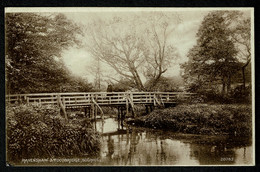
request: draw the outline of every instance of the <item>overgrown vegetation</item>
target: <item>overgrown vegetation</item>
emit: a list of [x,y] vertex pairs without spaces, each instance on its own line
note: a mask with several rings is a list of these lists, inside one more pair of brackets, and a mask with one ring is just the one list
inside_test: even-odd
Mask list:
[[100,135],[94,131],[90,122],[85,120],[81,121],[77,120],[71,120],[70,122],[66,123],[64,118],[59,114],[59,108],[52,106],[46,106],[42,107],[35,105],[19,105],[15,107],[6,107],[7,137],[7,154],[9,162],[20,162],[22,158],[46,158],[70,156],[81,156],[81,155],[97,153],[100,148]]
[[195,105],[180,105],[173,108],[169,108],[162,110],[156,110],[147,115],[128,122],[138,126],[142,126],[152,128],[163,129],[178,132],[193,134],[221,135],[249,136],[251,136],[252,132],[252,120],[251,105],[234,105],[236,104],[228,105],[216,105],[199,104]]
[[242,12],[236,11],[213,11],[206,15],[203,20],[196,35],[197,39],[196,43],[189,51],[187,55],[188,61],[181,65],[183,72],[182,76],[185,81],[186,90],[203,96],[206,102],[214,100],[219,103],[223,103],[250,102],[251,82],[251,32],[250,18],[246,17]]
[[79,37],[83,35],[80,27],[70,20],[67,19],[65,15],[56,13],[56,14],[49,15],[37,13],[5,13],[5,30],[6,40],[5,38],[6,46],[5,52],[6,66],[6,88],[8,94],[23,93],[50,92],[85,91],[92,91],[92,85],[87,80],[80,77],[73,76],[64,63],[62,59],[63,50],[67,49],[73,46],[80,46]]
[[210,103],[220,103],[229,104],[240,103],[251,104],[252,99],[251,90],[251,85],[247,87],[243,90],[242,86],[238,86],[233,89],[230,90],[228,94],[221,94],[218,90],[218,88],[213,89],[207,89],[201,88],[194,91],[196,94],[196,103],[200,102],[201,103],[205,102]]

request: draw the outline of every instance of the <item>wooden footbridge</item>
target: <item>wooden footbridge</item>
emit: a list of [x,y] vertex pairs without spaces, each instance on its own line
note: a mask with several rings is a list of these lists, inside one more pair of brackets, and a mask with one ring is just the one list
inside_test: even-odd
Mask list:
[[128,113],[129,109],[133,114],[135,105],[144,105],[151,108],[156,106],[165,107],[173,105],[178,103],[178,102],[187,100],[192,98],[193,93],[175,92],[76,92],[72,93],[48,93],[26,94],[22,94],[6,95],[6,103],[10,104],[21,103],[35,103],[41,105],[59,105],[65,114],[65,109],[80,108],[85,108],[85,115],[89,109],[88,114],[96,114],[98,110],[103,114],[102,107],[103,106],[117,107],[119,112],[123,113],[124,109]]

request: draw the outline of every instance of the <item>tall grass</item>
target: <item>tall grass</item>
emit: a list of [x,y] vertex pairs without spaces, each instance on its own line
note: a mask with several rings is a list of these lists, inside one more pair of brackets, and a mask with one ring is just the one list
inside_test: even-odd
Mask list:
[[7,137],[7,156],[9,162],[19,162],[23,158],[35,158],[69,156],[89,154],[92,154],[100,150],[100,135],[93,130],[90,122],[86,121],[76,122],[74,121],[67,123],[64,118],[60,115],[58,107],[52,106],[46,106],[42,107],[35,105],[19,105],[15,107],[6,107]]

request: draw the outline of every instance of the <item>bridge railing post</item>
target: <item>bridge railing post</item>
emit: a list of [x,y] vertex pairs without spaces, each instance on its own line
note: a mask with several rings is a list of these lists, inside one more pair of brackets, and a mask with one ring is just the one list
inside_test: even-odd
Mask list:
[[63,101],[61,99],[61,95],[59,94],[57,94],[57,100],[58,104],[60,107],[62,111],[66,121],[68,121],[68,117],[66,111]]
[[94,118],[95,111],[94,113],[95,110],[94,107],[94,104],[91,104],[91,111],[92,113],[91,118]]
[[129,104],[128,103],[128,99],[126,99],[126,115],[128,115]]

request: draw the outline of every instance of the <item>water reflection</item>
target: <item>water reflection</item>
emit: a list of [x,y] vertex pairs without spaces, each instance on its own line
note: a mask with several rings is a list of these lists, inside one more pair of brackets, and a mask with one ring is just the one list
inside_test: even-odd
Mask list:
[[252,148],[251,143],[245,143],[247,144],[237,146],[231,143],[230,140],[218,141],[213,139],[211,144],[206,144],[198,142],[199,138],[194,141],[194,138],[179,138],[168,133],[164,132],[158,132],[151,130],[142,129],[128,126],[124,126],[122,122],[117,122],[116,119],[108,118],[104,122],[100,121],[96,122],[96,127],[97,131],[102,132],[102,142],[101,153],[96,157],[102,160],[95,165],[187,165],[232,164],[239,164],[239,165],[252,163]]
[[107,145],[108,151],[106,156],[110,159],[112,159],[112,155],[114,154],[114,139],[111,139],[111,136],[108,136]]

